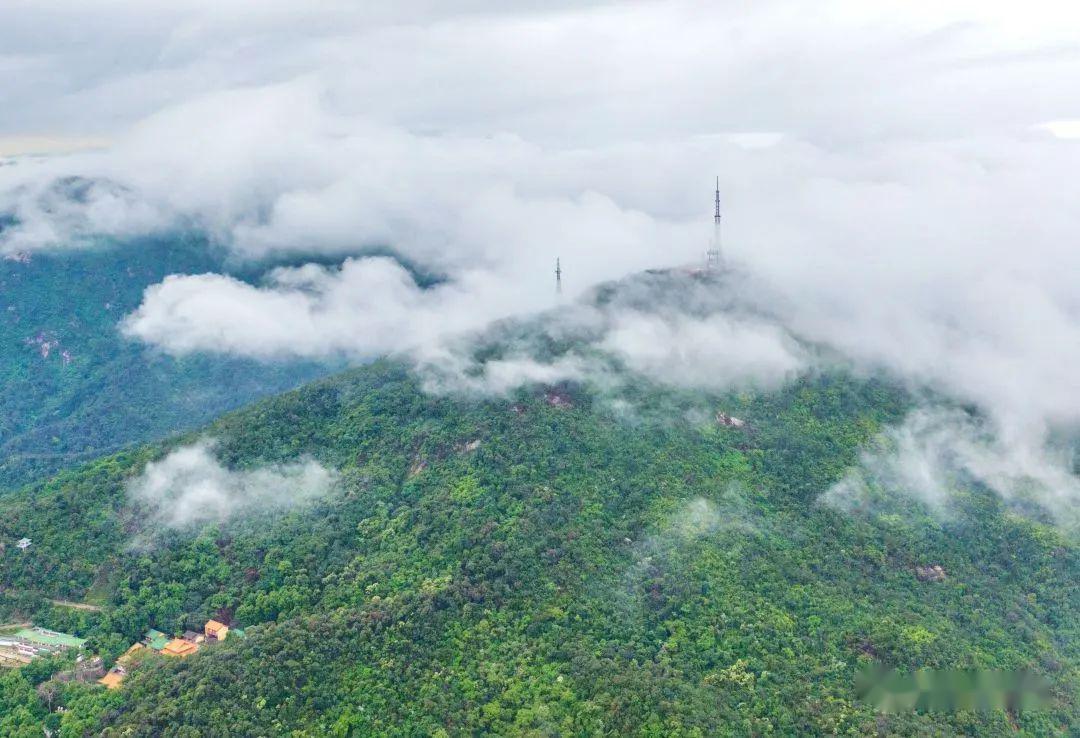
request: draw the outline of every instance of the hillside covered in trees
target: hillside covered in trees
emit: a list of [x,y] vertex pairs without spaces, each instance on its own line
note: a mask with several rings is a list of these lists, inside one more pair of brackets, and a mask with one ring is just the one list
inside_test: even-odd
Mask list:
[[[247,629],[247,635],[178,661],[147,657],[118,690],[49,681],[46,664],[0,674],[0,734],[40,736],[43,724],[65,736],[384,735],[1064,735],[1080,726],[1078,636],[1080,549],[1058,527],[1019,515],[977,483],[957,488],[946,515],[908,497],[883,493],[852,511],[822,502],[890,425],[900,422],[918,403],[886,378],[859,378],[841,370],[807,374],[778,390],[727,394],[665,389],[640,381],[615,396],[587,383],[527,386],[502,398],[425,393],[410,368],[380,361],[229,414],[198,434],[109,456],[0,498],[0,621],[25,619],[88,637],[90,647],[112,661],[151,626],[173,635],[213,617]],[[229,470],[283,469],[303,458],[333,472],[333,484],[300,500],[252,497],[242,511],[176,519],[177,507],[130,492],[145,466],[201,439]],[[1032,669],[1053,684],[1048,707],[1030,712],[878,713],[855,695],[855,672],[873,663],[900,668]],[[56,607],[49,599],[89,601],[101,612]],[[35,541],[25,553],[10,544],[23,535]],[[928,566],[941,566],[944,579],[919,576]]]
[[806,736],[1080,738],[1080,102],[1080,6],[1053,0],[1022,3],[589,1],[0,0],[0,689],[0,738],[761,738]]
[[[148,441],[205,424],[222,413],[262,396],[286,390],[329,371],[316,363],[289,362],[270,365],[221,356],[200,355],[177,358],[152,351],[122,335],[118,322],[140,304],[144,289],[171,274],[194,274],[231,268],[242,279],[256,280],[269,265],[229,264],[225,252],[209,243],[205,237],[177,231],[120,242],[114,238],[54,251],[10,254],[0,261],[0,491],[135,443]],[[66,183],[77,194],[79,181]]]

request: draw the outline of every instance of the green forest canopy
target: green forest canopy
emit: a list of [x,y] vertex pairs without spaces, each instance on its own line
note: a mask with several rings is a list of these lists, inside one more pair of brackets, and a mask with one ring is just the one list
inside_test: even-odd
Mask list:
[[[115,692],[76,683],[49,688],[47,664],[6,673],[0,683],[0,733],[38,735],[44,722],[66,735],[760,735],[765,734],[1064,735],[1078,725],[1077,546],[1054,527],[1016,515],[984,488],[957,489],[950,516],[937,517],[907,497],[886,497],[856,515],[821,505],[817,498],[858,462],[859,449],[911,408],[911,397],[888,382],[834,373],[806,377],[776,392],[712,395],[636,386],[629,420],[589,386],[564,387],[570,408],[550,403],[542,388],[524,389],[512,398],[484,400],[427,396],[404,366],[380,362],[250,406],[217,421],[198,437],[214,437],[221,461],[239,470],[310,455],[342,475],[334,493],[302,506],[190,530],[171,530],[128,500],[124,486],[146,463],[196,435],[107,457],[0,498],[0,540],[35,539],[25,555],[8,546],[3,555],[3,614],[75,632],[112,660],[150,626],[175,634],[213,617],[248,627],[248,635],[176,662],[151,658]],[[872,662],[894,667],[1034,669],[1053,683],[1051,708],[1027,713],[877,714],[854,696],[855,670]],[[57,608],[47,598],[88,599],[104,606],[102,614]],[[920,581],[916,566],[942,565],[946,581]],[[744,428],[724,427],[711,420],[718,409],[748,421]]]

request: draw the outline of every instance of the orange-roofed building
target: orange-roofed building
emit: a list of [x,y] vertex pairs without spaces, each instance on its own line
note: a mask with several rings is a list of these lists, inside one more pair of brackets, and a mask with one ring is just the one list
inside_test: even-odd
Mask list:
[[109,689],[115,689],[120,687],[124,678],[123,674],[115,671],[111,671],[96,681]]
[[208,620],[204,627],[204,631],[207,638],[211,638],[222,642],[227,636],[229,630],[228,626],[215,620]]
[[179,657],[183,658],[188,656],[198,650],[198,646],[195,644],[180,638],[174,638],[162,649],[161,653],[166,656]]

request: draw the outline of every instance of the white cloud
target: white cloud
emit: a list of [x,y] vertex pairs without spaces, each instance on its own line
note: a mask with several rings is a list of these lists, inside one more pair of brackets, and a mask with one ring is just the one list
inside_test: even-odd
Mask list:
[[213,456],[213,442],[204,441],[174,450],[161,460],[148,463],[141,475],[130,482],[128,489],[131,499],[148,512],[156,523],[173,528],[181,528],[213,522],[221,522],[250,513],[284,509],[324,496],[332,489],[337,475],[314,460],[306,459],[290,464],[271,465],[250,470],[237,471],[226,468]]
[[502,394],[522,384],[585,380],[610,391],[641,378],[663,385],[721,391],[742,387],[773,388],[812,366],[811,352],[767,315],[748,311],[742,275],[735,272],[718,279],[680,270],[644,274],[600,288],[573,303],[526,318],[510,320],[471,335],[430,335],[408,351],[430,391],[460,391]]
[[459,393],[483,395],[504,395],[521,386],[535,384],[553,385],[568,381],[581,381],[604,382],[609,368],[595,359],[570,354],[542,361],[530,355],[526,347],[520,347],[506,356],[479,361],[474,360],[468,338],[415,347],[411,353],[426,391],[439,394]]
[[1061,139],[1080,139],[1080,120],[1059,120],[1038,124],[1036,128],[1047,131],[1054,136]]
[[458,333],[480,328],[501,312],[525,307],[511,284],[502,284],[484,272],[460,274],[457,282],[421,289],[405,269],[390,258],[347,259],[339,270],[315,265],[275,269],[261,288],[221,274],[173,276],[147,290],[142,306],[123,321],[123,332],[176,354],[203,351],[237,354],[268,359],[289,357],[322,358],[341,356],[363,359],[390,352],[402,351]]
[[738,319],[726,314],[715,314],[701,319],[679,314],[668,318],[637,311],[626,311],[612,315],[612,327],[599,346],[625,361],[629,368],[666,384],[720,390],[746,385],[767,388],[779,386],[809,366],[809,362],[804,350],[777,325],[758,320]]
[[1067,526],[1078,522],[1077,507],[1080,502],[1080,481],[1069,470],[1071,460],[1066,452],[1050,450],[1041,444],[1007,442],[967,413],[937,409],[921,409],[910,414],[903,424],[886,432],[879,446],[864,453],[859,468],[822,495],[823,502],[846,510],[872,504],[873,492],[868,484],[881,492],[911,496],[924,502],[937,513],[947,513],[955,492],[977,482],[991,489],[1008,502],[1036,502]]
[[[103,231],[122,235],[194,222],[244,256],[277,251],[349,254],[367,246],[387,246],[448,280],[433,290],[419,290],[395,267],[362,259],[338,271],[312,267],[278,273],[256,288],[216,275],[172,278],[152,289],[125,327],[133,336],[175,352],[210,349],[266,357],[336,353],[359,357],[402,349],[552,304],[552,262],[561,256],[568,299],[597,283],[646,268],[700,260],[710,229],[712,176],[720,174],[725,206],[725,247],[754,288],[746,299],[760,303],[790,332],[978,404],[991,416],[1005,444],[1038,449],[1053,430],[1080,424],[1080,304],[1074,283],[1080,268],[1080,149],[1067,139],[1080,115],[1074,93],[1080,59],[1070,45],[1080,30],[1080,13],[1059,3],[871,3],[837,0],[806,8],[784,0],[737,8],[694,3],[564,4],[425,3],[364,7],[346,3],[245,3],[18,2],[0,31],[2,80],[0,90],[8,104],[2,134],[110,135],[112,149],[0,166],[0,205],[22,221],[0,234],[0,250],[26,249]],[[690,382],[759,374],[776,382],[803,360],[771,329],[691,311],[684,317],[663,314],[601,331],[600,340],[638,369]],[[81,206],[57,197],[49,182],[71,173],[108,179]],[[574,375],[584,358],[554,374],[528,353],[488,369],[503,378]],[[732,365],[723,345],[742,340],[754,361]]]

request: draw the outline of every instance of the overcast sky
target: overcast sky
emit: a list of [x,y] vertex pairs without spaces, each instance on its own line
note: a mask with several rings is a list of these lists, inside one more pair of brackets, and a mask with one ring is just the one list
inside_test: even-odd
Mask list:
[[660,3],[422,2],[368,3],[285,0],[7,0],[0,14],[0,42],[5,112],[0,128],[5,134],[113,135],[147,114],[210,91],[316,75],[326,84],[335,108],[420,132],[515,133],[530,140],[561,146],[678,138],[735,131],[783,131],[825,146],[886,139],[926,139],[1018,131],[1049,120],[1080,118],[1080,103],[1070,99],[1069,83],[1078,71],[1077,43],[1080,9],[1062,2],[857,2]]
[[[351,254],[362,246],[387,245],[450,280],[435,290],[421,290],[393,263],[362,258],[331,271],[314,265],[279,272],[258,288],[218,275],[174,277],[150,289],[141,308],[123,323],[129,335],[172,351],[216,350],[264,357],[341,353],[365,357],[481,327],[491,319],[551,307],[553,260],[561,257],[569,299],[596,282],[655,266],[700,263],[709,236],[713,177],[719,175],[725,211],[725,251],[799,335],[832,344],[868,366],[881,365],[984,406],[1008,436],[1037,447],[1049,427],[1080,421],[1080,247],[1080,95],[1080,5],[1056,2],[800,2],[708,3],[388,2],[79,0],[7,0],[0,9],[0,153],[54,152],[50,157],[15,157],[0,169],[0,204],[18,214],[22,226],[0,235],[0,251],[76,245],[84,233],[134,234],[194,222],[243,255],[280,251]],[[613,332],[643,345],[666,335],[696,345],[697,362],[740,350],[740,326],[628,324],[620,317]],[[82,206],[59,204],[47,185],[67,173],[107,179]],[[666,351],[649,350],[641,366],[667,366]],[[781,370],[802,361],[779,353],[767,351]]]

